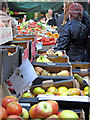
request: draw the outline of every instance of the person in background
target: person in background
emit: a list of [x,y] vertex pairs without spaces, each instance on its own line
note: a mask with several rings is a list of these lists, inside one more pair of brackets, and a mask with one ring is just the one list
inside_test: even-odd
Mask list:
[[52,9],[49,9],[48,11],[48,15],[49,13],[50,15],[52,18],[52,19],[54,26],[58,25],[56,23],[56,21],[54,17],[54,13]]
[[[1,2],[0,0],[0,17],[5,16],[6,18],[10,18],[11,19],[11,23],[12,31],[13,35],[18,34],[18,32],[16,24],[13,18],[8,15],[7,12],[8,5],[7,2]],[[5,25],[5,22],[4,23]]]
[[46,16],[46,24],[53,26],[56,26],[55,18],[54,20],[51,15],[52,14],[47,13]]
[[[65,16],[65,12],[68,12],[68,8],[70,4],[77,2],[79,0],[75,0],[73,1],[69,1],[71,2],[67,1],[68,2],[65,1],[64,0],[63,8],[64,12],[60,15],[59,16],[58,15],[57,26],[59,32],[61,28],[65,23],[66,22],[68,22],[69,18],[67,13],[66,17],[67,16],[65,21],[64,20]],[[86,25],[88,32],[89,35],[90,33],[89,32],[90,28],[89,21],[89,17],[88,13],[84,10],[83,11],[82,18],[81,22],[85,25]],[[67,10],[66,11],[66,9],[67,9]]]
[[48,13],[53,17],[54,17],[54,14],[52,9],[48,9]]
[[69,20],[62,28],[62,29],[59,33],[58,45],[56,49],[59,50],[66,50],[67,55],[69,56],[69,60],[72,61],[84,61],[85,59],[85,53],[87,42],[87,30],[85,25],[81,23],[83,11],[83,8],[81,4],[77,3],[72,3],[69,7],[69,13],[68,11],[69,16]]

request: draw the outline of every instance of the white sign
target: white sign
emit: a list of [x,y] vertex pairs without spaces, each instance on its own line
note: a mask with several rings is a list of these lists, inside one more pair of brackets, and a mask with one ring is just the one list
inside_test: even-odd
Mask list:
[[25,62],[23,62],[23,63],[14,73],[10,78],[10,80],[15,90],[17,95],[22,93],[23,92],[25,91],[23,90],[28,90],[32,84],[33,81],[38,77],[32,65],[28,59],[27,58]]

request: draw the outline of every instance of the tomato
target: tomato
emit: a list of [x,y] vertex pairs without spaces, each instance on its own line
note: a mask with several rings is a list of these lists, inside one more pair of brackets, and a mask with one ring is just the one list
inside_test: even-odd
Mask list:
[[0,119],[5,118],[7,118],[7,112],[4,107],[0,106]]
[[17,116],[21,115],[22,111],[22,107],[18,102],[14,101],[12,102],[11,102],[7,105],[6,110],[9,115],[19,115]]

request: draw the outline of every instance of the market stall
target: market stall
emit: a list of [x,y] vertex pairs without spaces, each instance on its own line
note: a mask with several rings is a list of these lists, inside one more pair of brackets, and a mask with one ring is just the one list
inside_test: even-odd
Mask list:
[[[0,119],[5,118],[11,118],[28,119],[26,120],[33,119],[43,119],[47,120],[51,118],[58,119],[63,119],[61,118],[70,119],[75,119],[89,120],[90,116],[89,112],[90,100],[90,62],[70,62],[66,50],[53,50],[54,47],[57,47],[59,35],[57,31],[57,26],[51,26],[47,24],[42,21],[27,20],[17,25],[18,33],[17,35],[11,36],[8,40],[8,36],[3,36],[5,41],[0,43],[0,93],[0,113],[2,116],[4,110],[4,116],[0,117]],[[59,11],[62,7],[62,3],[53,2],[55,3],[37,2],[37,4],[32,2],[24,4],[24,2],[13,2],[12,5],[9,1],[9,6],[12,11],[35,12],[39,11],[40,12],[46,12],[50,7],[55,11]],[[3,25],[0,29],[4,28],[7,29]]]

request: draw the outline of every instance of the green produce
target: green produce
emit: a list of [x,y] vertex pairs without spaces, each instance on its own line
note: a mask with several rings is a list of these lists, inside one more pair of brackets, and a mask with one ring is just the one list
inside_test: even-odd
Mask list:
[[79,83],[82,84],[83,83],[83,79],[80,75],[76,74],[74,74],[74,76]]
[[39,94],[45,94],[45,90],[40,87],[36,87],[35,89],[34,87],[33,93],[35,96]]
[[69,110],[63,110],[59,116],[59,118],[64,119],[62,120],[66,119],[70,120],[72,118],[74,120],[79,120],[79,118],[77,114],[78,113],[73,112],[75,111]]
[[53,62],[51,61],[47,58],[42,55],[40,56],[36,59],[36,62],[46,62],[48,63]]

